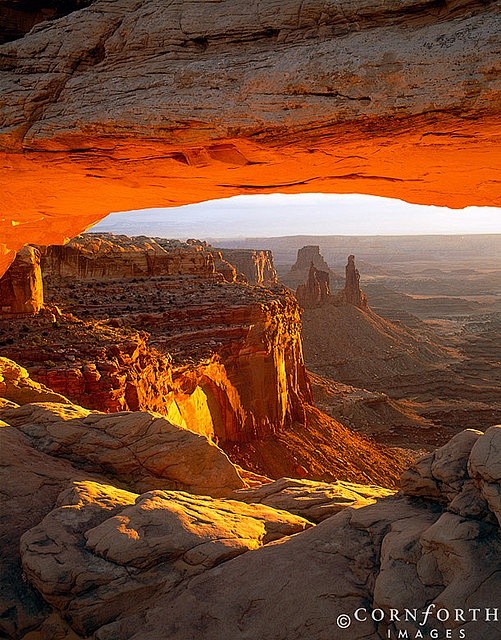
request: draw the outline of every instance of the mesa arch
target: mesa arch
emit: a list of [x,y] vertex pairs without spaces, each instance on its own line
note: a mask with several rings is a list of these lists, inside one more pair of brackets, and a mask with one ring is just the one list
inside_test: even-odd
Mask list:
[[0,274],[23,243],[61,243],[112,211],[178,205],[242,193],[295,192],[357,192],[398,198],[416,203],[463,207],[469,205],[500,205],[500,94],[496,65],[499,59],[499,7],[489,0],[336,0],[270,0],[246,3],[218,0],[214,2],[115,0],[95,0],[90,6],[53,21],[39,24],[22,38],[0,46],[0,138],[2,198],[0,225]]

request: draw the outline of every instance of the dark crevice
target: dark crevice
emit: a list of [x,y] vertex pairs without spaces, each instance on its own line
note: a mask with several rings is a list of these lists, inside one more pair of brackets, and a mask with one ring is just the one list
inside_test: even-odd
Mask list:
[[97,0],[42,0],[38,2],[35,0],[0,0],[0,23],[2,27],[0,31],[0,44],[16,40],[23,37],[26,34],[36,25],[44,21],[57,19],[93,4]]

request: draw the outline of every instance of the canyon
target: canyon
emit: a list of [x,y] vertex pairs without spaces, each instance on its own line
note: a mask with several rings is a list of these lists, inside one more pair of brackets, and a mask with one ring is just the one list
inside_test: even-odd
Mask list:
[[[456,208],[499,204],[499,5],[491,0],[409,0],[214,2],[114,0],[0,0],[0,18],[5,26],[0,47],[0,174],[3,186],[0,225],[0,543],[0,636],[15,640],[147,640],[172,639],[353,640],[427,636],[499,639],[499,620],[492,615],[501,586],[501,439],[497,351],[499,334],[496,241],[479,238],[476,255],[447,262],[449,244],[431,241],[423,253],[414,239],[336,241],[335,261],[315,237],[293,245],[279,239],[239,244],[81,233],[111,212],[179,205],[247,193],[364,193]],[[380,252],[390,255],[392,264],[372,260]]]
[[[258,630],[261,638],[329,637],[343,612],[362,608],[425,607],[430,598],[443,610],[467,601],[472,608],[486,606],[501,585],[501,575],[492,567],[499,557],[499,440],[500,428],[439,430],[407,405],[381,392],[359,389],[307,371],[303,354],[312,348],[306,331],[314,318],[324,357],[328,347],[345,356],[352,370],[375,380],[375,371],[396,375],[437,366],[437,358],[451,357],[443,344],[418,340],[412,331],[376,315],[362,290],[354,256],[348,257],[344,287],[331,293],[328,273],[310,264],[303,311],[292,292],[277,282],[253,284],[226,275],[241,271],[221,256],[231,256],[200,241],[182,242],[89,233],[62,247],[30,248],[31,271],[42,272],[44,305],[38,312],[0,313],[0,445],[4,517],[0,530],[6,549],[1,561],[0,630],[12,639],[51,640],[55,637],[127,640],[140,637],[240,638]],[[411,620],[374,622],[369,616],[346,633],[350,640],[422,628]],[[490,619],[462,620],[454,627],[435,618],[428,628],[463,630],[494,640],[499,628]],[[13,276],[32,283],[31,274],[12,265]],[[385,359],[390,342],[403,351]],[[255,256],[266,252],[246,250],[257,275]],[[382,358],[373,350],[383,336]],[[344,576],[334,584],[332,574]]]
[[255,281],[270,273],[273,277],[270,285],[229,282],[215,269],[212,249],[194,239],[184,246],[179,241],[90,234],[77,238],[64,247],[49,247],[42,252],[46,308],[35,316],[0,317],[0,353],[26,367],[33,379],[80,405],[105,412],[148,410],[158,412],[175,424],[195,431],[218,443],[235,461],[256,473],[276,478],[287,474],[332,481],[340,475],[348,481],[384,483],[394,487],[399,474],[413,457],[408,451],[373,444],[314,407],[302,353],[300,309],[293,295],[276,283],[271,258],[267,252],[237,252],[251,263]]

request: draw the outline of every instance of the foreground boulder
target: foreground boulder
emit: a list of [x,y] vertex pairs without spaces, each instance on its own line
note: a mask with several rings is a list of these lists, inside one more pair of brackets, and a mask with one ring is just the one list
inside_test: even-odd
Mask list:
[[[499,428],[493,428],[484,435],[461,434],[434,458],[436,472],[445,478],[434,497],[419,497],[424,474],[412,470],[404,479],[405,492],[360,509],[346,509],[305,532],[276,544],[252,551],[197,576],[183,589],[165,589],[148,607],[102,628],[96,636],[101,640],[121,638],[151,640],[163,637],[175,640],[203,638],[209,640],[233,640],[237,638],[257,638],[267,640],[302,638],[355,640],[394,637],[400,632],[415,638],[418,631],[430,638],[432,631],[440,637],[462,637],[495,640],[499,637],[499,595],[501,588],[501,542],[498,523],[486,502],[480,498],[477,511],[458,513],[456,499],[473,486],[484,491],[485,482],[499,490],[499,482],[494,482],[499,458],[490,457],[489,452],[496,451]],[[446,459],[451,470],[450,478],[445,476]],[[398,610],[392,620],[390,609]],[[427,606],[431,614],[424,619]],[[411,617],[416,608],[416,621]]]
[[20,366],[8,358],[0,357],[0,398],[6,400],[13,402],[19,405],[36,402],[69,402],[64,396],[55,392],[43,385],[31,379],[26,369]]
[[242,488],[244,484],[235,467],[222,450],[202,436],[174,425],[160,415],[146,412],[124,412],[109,414],[93,412],[72,404],[40,403],[5,409],[0,413],[1,418],[25,434],[35,448],[50,455],[68,459],[78,466],[97,473],[106,473],[133,490],[144,491],[157,488],[182,489],[193,493],[217,496],[227,495],[234,489]]
[[243,553],[311,526],[305,519],[267,507],[195,496],[180,492],[152,491],[140,496],[98,483],[82,482],[60,495],[56,508],[36,527],[27,532],[21,540],[21,558],[26,575],[50,604],[62,611],[77,632],[87,635],[140,605],[146,608],[159,590],[174,588],[184,580]]
[[233,493],[233,497],[241,501],[253,504],[257,503],[288,511],[304,517],[313,522],[320,522],[348,507],[356,508],[373,504],[379,498],[392,495],[395,491],[372,485],[365,485],[339,481],[330,483],[313,481],[302,479],[282,478],[273,482],[269,482],[258,487],[238,490]]

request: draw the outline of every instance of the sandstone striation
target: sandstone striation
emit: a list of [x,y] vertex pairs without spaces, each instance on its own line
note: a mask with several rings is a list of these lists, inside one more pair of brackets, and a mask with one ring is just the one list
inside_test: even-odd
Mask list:
[[149,281],[138,278],[136,282],[100,281],[99,288],[75,287],[76,280],[59,281],[48,288],[48,295],[65,303],[72,311],[107,320],[96,323],[65,314],[55,324],[50,316],[23,323],[1,325],[7,335],[16,336],[15,345],[0,346],[0,353],[15,359],[27,367],[35,379],[80,404],[105,411],[148,409],[161,412],[180,426],[191,425],[200,432],[224,442],[249,440],[305,421],[304,403],[312,400],[303,360],[299,309],[294,297],[277,286],[273,291],[239,284],[230,285],[197,277],[167,277]]
[[471,204],[494,205],[500,201],[492,155],[498,150],[499,94],[495,65],[499,56],[497,3],[469,0],[437,6],[432,0],[380,1],[334,4],[314,0],[305,7],[297,0],[251,4],[236,11],[229,0],[203,5],[181,2],[145,4],[136,0],[98,1],[55,21],[40,23],[24,37],[1,46],[2,127],[0,137],[3,150],[4,218],[1,229],[2,271],[23,243],[60,244],[112,211],[181,204],[243,193],[291,192],[355,192],[397,197],[414,202],[461,207]]
[[92,279],[96,280],[141,277],[197,275],[204,277],[208,277],[215,273],[213,256],[201,245],[182,243],[171,244],[165,241],[161,244],[152,238],[142,237],[129,238],[128,236],[104,233],[91,233],[76,237],[65,245],[51,245],[42,252],[42,268],[44,277],[59,278],[75,278],[81,281]]
[[222,257],[235,267],[238,273],[243,274],[249,284],[253,285],[257,284],[269,286],[277,283],[278,279],[274,264],[272,252],[268,250],[228,249],[220,249]]
[[27,246],[18,252],[14,261],[0,280],[0,315],[19,314],[35,314],[39,312],[43,305],[44,300],[42,278],[40,264],[40,251],[32,246]]
[[303,479],[282,478],[274,482],[269,482],[258,487],[238,490],[232,494],[235,499],[252,504],[263,504],[299,515],[310,521],[318,523],[348,507],[357,508],[375,503],[378,498],[392,495],[394,491],[371,485],[364,485],[339,481],[327,483],[311,481]]

